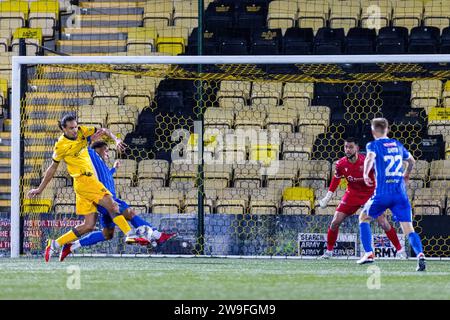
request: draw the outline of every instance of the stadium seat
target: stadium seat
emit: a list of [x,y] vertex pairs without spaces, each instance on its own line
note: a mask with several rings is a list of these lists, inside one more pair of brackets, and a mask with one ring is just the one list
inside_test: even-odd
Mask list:
[[450,25],[450,8],[445,0],[432,0],[424,2],[424,26],[433,26],[442,29]]
[[167,26],[169,27],[159,28],[158,31],[158,37],[156,40],[156,51],[166,53],[172,55],[177,55],[184,52],[187,44],[187,40],[189,32],[188,28],[176,26]]
[[313,189],[309,188],[299,187],[293,187],[291,188],[286,188],[283,192],[283,198],[281,206],[281,210],[282,214],[286,215],[293,214],[311,214],[314,203],[314,193]]
[[206,27],[209,30],[214,30],[214,31],[225,28],[232,28],[234,22],[235,8],[234,3],[230,2],[225,2],[220,1],[214,2],[209,4],[206,9],[204,18]]
[[239,135],[231,131],[226,134],[224,144],[218,147],[216,151],[216,160],[220,163],[242,163],[246,158],[247,149],[246,146],[245,136]]
[[[187,192],[184,202],[184,213],[189,214],[198,214],[198,208],[199,210],[198,202],[199,204],[198,197],[198,190],[194,189]],[[206,193],[205,192],[204,201],[204,210],[205,214],[208,214],[213,213],[214,207],[214,201],[216,200],[210,197],[209,198],[210,192]]]
[[285,188],[293,187],[297,180],[298,170],[298,164],[296,161],[286,160],[282,160],[278,161],[278,168],[275,173],[267,175],[266,180],[267,178],[267,188],[276,192],[280,194]]
[[194,187],[196,182],[195,180],[197,176],[198,169],[196,165],[188,163],[184,163],[172,162],[170,166],[170,187],[174,189],[185,190]]
[[217,190],[216,210],[218,214],[246,214],[247,210],[249,199],[248,191],[243,189],[235,188],[227,188],[223,189]]
[[406,53],[406,49],[408,41],[408,29],[401,27],[384,27],[379,30],[376,47],[376,52],[379,54],[401,54]]
[[227,188],[230,186],[232,177],[232,166],[229,164],[206,164],[204,168],[204,175],[205,179],[204,184],[205,189],[218,189]]
[[181,208],[184,197],[184,193],[180,190],[169,188],[159,188],[161,189],[152,190],[152,198],[150,206],[152,213],[163,214],[177,214],[181,212]]
[[389,26],[392,16],[392,4],[390,0],[361,0],[361,6],[362,10],[361,17],[361,26],[364,28],[374,29],[378,30],[384,27]]
[[328,126],[330,122],[330,108],[323,106],[312,106],[309,108],[304,110],[304,113],[300,113],[298,123],[299,128],[302,127],[322,127],[325,131]]
[[30,13],[29,14],[29,26],[32,28],[41,28],[43,37],[48,38],[55,38],[55,30],[57,29],[60,9],[59,6],[59,1],[55,0],[47,0],[41,1],[31,2],[29,6]]
[[145,1],[143,20],[145,27],[153,27],[157,28],[166,26],[170,25],[172,20],[173,6],[172,2],[164,1]]
[[277,130],[283,132],[294,132],[297,125],[297,110],[292,108],[280,107],[273,107],[268,109],[266,121],[266,126],[267,130]]
[[156,29],[152,27],[144,28],[139,27],[137,28],[132,28],[128,29],[127,38],[127,51],[142,49],[146,49],[150,52],[155,52],[155,40],[158,35]]
[[252,107],[253,106],[275,107],[278,105],[281,98],[282,90],[282,82],[254,82],[253,84],[251,98],[250,98]]
[[149,211],[150,200],[152,197],[152,191],[148,188],[144,188],[141,186],[136,187],[128,187],[124,188],[124,187],[120,188],[119,194],[120,198],[132,207],[139,214],[148,213]]
[[310,159],[312,148],[313,142],[314,144],[315,137],[312,135],[305,134],[301,132],[296,133],[289,133],[285,136],[283,140],[282,157],[285,160],[295,160],[297,159],[302,160],[306,160]]
[[116,171],[114,178],[115,183],[119,185],[132,186],[133,186],[135,179],[136,174],[137,166],[136,160],[132,159],[121,159],[121,165]]
[[[219,48],[219,39],[216,32],[211,31],[207,30],[204,30],[203,37],[203,53],[206,55],[217,55]],[[188,39],[188,48],[187,53],[191,55],[198,55],[198,28],[194,28]]]
[[237,164],[233,165],[234,175],[233,183],[235,188],[249,189],[260,188],[262,185],[262,176],[260,171],[261,167],[259,164],[247,163],[244,164]]
[[446,190],[430,188],[424,188],[415,190],[414,197],[412,204],[413,210],[415,215],[440,215],[445,208]]
[[441,40],[440,47],[440,53],[443,54],[450,54],[450,27],[446,27],[446,28],[442,30]]
[[14,31],[12,43],[11,42],[12,51],[18,54],[20,49],[19,47],[20,43],[20,39],[25,39],[26,47],[26,55],[37,55],[37,53],[41,51],[39,47],[42,43],[42,30],[39,28],[19,28]]
[[312,54],[314,38],[314,33],[312,28],[288,28],[285,33],[283,38],[283,42],[282,53],[288,55],[303,55]]
[[375,29],[361,28],[355,27],[357,28],[351,28],[348,32],[347,36],[346,49],[346,54],[373,54],[375,51],[376,32]]
[[236,14],[236,21],[235,26],[238,28],[251,29],[258,28],[262,28],[266,26],[267,20],[267,10],[268,12],[267,2],[259,0],[248,0],[244,2],[239,1],[239,5]]
[[314,43],[314,54],[320,54],[318,55],[329,54],[341,54],[344,52],[345,36],[344,29],[342,28],[335,29],[329,28],[320,28],[317,32]]
[[331,166],[329,162],[324,160],[298,160],[299,176],[299,186],[311,188],[317,190],[317,189],[326,188],[326,185],[330,177]]
[[297,17],[298,9],[298,5],[297,1],[290,1],[279,0],[275,1],[271,1],[269,4],[267,22],[267,26],[270,28],[279,28],[284,29],[290,28],[295,26],[298,16]]
[[438,49],[440,40],[440,30],[436,27],[429,26],[427,27],[415,27],[411,30],[408,51],[408,53],[415,54],[429,54],[438,53]]
[[244,35],[238,31],[234,30],[221,35],[220,39],[219,48],[219,53],[222,55],[247,55],[249,51],[249,39],[248,35]]
[[424,2],[419,0],[393,0],[393,14],[392,18],[393,26],[402,26],[410,29],[417,26],[421,25],[423,17],[423,8]]
[[298,19],[298,26],[301,28],[311,28],[314,30],[318,30],[318,29],[326,26],[326,22],[329,18],[329,5],[328,1],[324,0],[299,0],[298,3],[299,10]]
[[361,9],[359,1],[357,2],[349,0],[342,0],[338,1],[330,1],[330,28],[343,28],[347,32],[351,28],[357,27],[359,24],[361,13]]
[[249,109],[245,109],[235,112],[235,129],[241,128],[244,129],[251,129],[258,130],[262,129],[265,123],[266,114],[260,111]]
[[298,99],[302,99],[304,98],[308,100],[308,105],[312,99],[314,95],[314,84],[312,83],[291,83],[287,82],[284,87],[283,94],[283,101],[285,105],[286,100],[291,98]]
[[[430,165],[431,164],[426,161],[422,160],[417,160],[412,172],[410,176],[410,181],[408,187],[409,188],[414,190],[417,189],[423,188],[428,180],[428,174],[430,166]],[[403,166],[406,167],[406,164]]]
[[257,29],[252,32],[250,50],[250,54],[255,55],[278,55],[281,50],[282,37],[282,33],[281,29],[267,29]]
[[153,189],[164,187],[168,178],[169,165],[168,161],[155,159],[156,160],[143,160],[138,163],[138,168],[137,172],[138,184],[139,187],[149,187]]
[[173,24],[176,26],[181,26],[189,28],[191,30],[194,28],[198,27],[198,1],[173,1],[174,8],[173,19]]
[[28,19],[28,2],[22,1],[4,1],[0,3],[0,29],[2,36],[0,37],[10,38],[15,30],[18,28],[26,27],[25,26]]
[[280,202],[281,197],[278,192],[274,192],[273,190],[265,188],[259,189],[254,189],[254,193],[250,195],[249,209],[249,213],[258,215],[267,214],[274,215],[278,213]]
[[417,80],[412,82],[411,91],[411,106],[414,108],[424,108],[428,114],[431,108],[441,105],[440,104],[443,86],[442,82],[439,80]]

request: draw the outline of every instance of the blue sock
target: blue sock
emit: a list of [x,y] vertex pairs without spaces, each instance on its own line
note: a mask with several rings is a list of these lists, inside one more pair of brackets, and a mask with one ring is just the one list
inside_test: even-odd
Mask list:
[[363,245],[365,252],[373,252],[372,243],[372,235],[369,223],[363,222],[365,223],[360,223],[360,233],[361,241]]
[[423,252],[423,250],[421,240],[419,236],[416,232],[411,232],[408,236],[409,242],[413,249],[416,255],[418,255]]
[[97,232],[92,232],[80,239],[79,242],[82,247],[89,246],[93,245],[99,242],[105,241],[107,239],[105,239],[103,234],[102,231],[95,231]]
[[146,225],[150,227],[152,227],[152,225],[148,222],[137,215],[135,215],[130,221],[130,222],[134,228],[136,228],[140,226]]

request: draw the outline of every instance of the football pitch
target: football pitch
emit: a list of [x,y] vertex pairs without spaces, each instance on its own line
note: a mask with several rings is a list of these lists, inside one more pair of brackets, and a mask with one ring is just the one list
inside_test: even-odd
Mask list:
[[203,258],[92,258],[70,257],[62,264],[55,259],[48,263],[36,258],[0,259],[0,299],[156,299],[160,300],[221,299],[285,299],[289,300],[308,299],[450,299],[450,261],[428,261],[428,270],[423,273],[415,272],[416,263],[414,259],[389,261],[379,260],[376,264],[361,266],[357,265],[354,260],[332,260],[328,261],[316,260]]

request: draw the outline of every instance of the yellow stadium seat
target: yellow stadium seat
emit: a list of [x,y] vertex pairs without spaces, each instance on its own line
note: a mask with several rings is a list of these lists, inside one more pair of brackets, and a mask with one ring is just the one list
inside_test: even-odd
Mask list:
[[442,29],[450,25],[450,9],[449,4],[447,0],[429,0],[424,3],[425,10],[424,17],[424,26],[434,26]]
[[28,2],[24,1],[5,1],[0,3],[0,38],[5,38],[7,39],[11,38],[13,31],[18,28],[24,27],[28,18]]
[[266,166],[270,165],[273,161],[278,160],[278,158],[280,146],[276,144],[269,144],[265,145],[255,145],[251,147],[250,154],[250,160],[253,161],[257,161]]
[[23,202],[23,213],[28,214],[38,214],[47,213],[51,210],[53,202],[53,200],[51,199],[24,199]]
[[0,12],[4,13],[8,13],[23,14],[24,19],[27,20],[28,18],[28,10],[29,10],[27,1],[2,1],[4,2],[0,2]]
[[314,191],[312,188],[296,187],[292,187],[290,188],[286,188],[283,192],[283,200],[290,201],[302,200],[306,200],[310,201],[312,206],[314,203]]
[[156,47],[157,51],[171,55],[177,55],[185,52],[186,43],[186,39],[185,38],[177,37],[158,37],[156,43]]

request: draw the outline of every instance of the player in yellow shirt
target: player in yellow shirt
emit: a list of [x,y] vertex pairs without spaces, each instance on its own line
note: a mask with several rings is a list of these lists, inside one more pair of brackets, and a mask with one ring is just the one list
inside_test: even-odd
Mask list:
[[28,196],[33,197],[38,195],[42,192],[53,177],[58,167],[60,161],[64,160],[67,165],[67,169],[69,173],[74,180],[74,189],[76,196],[76,214],[85,216],[84,224],[79,225],[55,240],[49,239],[45,250],[45,260],[48,262],[53,253],[55,253],[65,244],[76,240],[85,234],[94,230],[97,218],[97,205],[100,205],[108,211],[115,224],[123,231],[126,236],[126,242],[131,243],[135,242],[136,238],[133,234],[132,230],[125,218],[120,214],[118,205],[113,199],[111,194],[107,189],[97,178],[87,149],[90,139],[94,140],[105,134],[115,141],[116,146],[119,151],[124,151],[126,145],[106,128],[97,129],[93,127],[79,126],[74,115],[66,115],[61,120],[59,125],[63,133],[55,144],[52,158],[53,162],[46,171],[43,179],[38,188],[29,191]]

